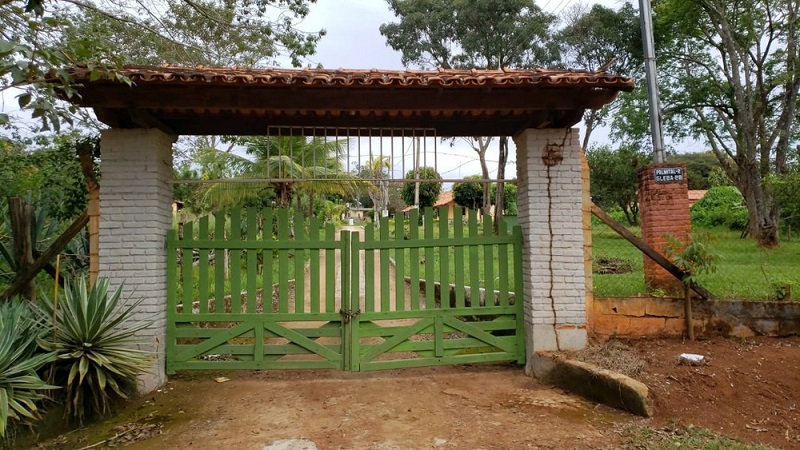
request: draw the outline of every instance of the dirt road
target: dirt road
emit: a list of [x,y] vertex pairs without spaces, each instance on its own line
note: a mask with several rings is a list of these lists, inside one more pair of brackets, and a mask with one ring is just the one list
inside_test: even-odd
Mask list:
[[[173,377],[166,388],[117,418],[116,422],[161,422],[161,434],[134,444],[133,449],[169,448],[174,449],[261,449],[281,439],[308,439],[319,449],[517,449],[534,448],[579,449],[615,448],[614,423],[630,420],[630,416],[587,402],[525,376],[519,368],[510,366],[463,366],[458,367],[415,369],[374,373],[353,373],[321,371],[241,372],[224,374],[232,380],[220,384],[211,379],[219,373],[192,374]],[[86,430],[82,442],[90,444],[101,435]]]

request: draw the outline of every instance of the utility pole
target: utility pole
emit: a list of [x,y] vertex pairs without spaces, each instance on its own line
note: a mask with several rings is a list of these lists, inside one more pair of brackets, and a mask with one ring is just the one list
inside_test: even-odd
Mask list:
[[655,54],[654,46],[652,16],[652,12],[650,0],[639,0],[639,4],[641,27],[644,52],[644,58],[646,74],[646,84],[648,97],[650,121],[653,149],[654,163],[665,163],[665,156],[661,124],[661,113],[659,97],[657,86]]

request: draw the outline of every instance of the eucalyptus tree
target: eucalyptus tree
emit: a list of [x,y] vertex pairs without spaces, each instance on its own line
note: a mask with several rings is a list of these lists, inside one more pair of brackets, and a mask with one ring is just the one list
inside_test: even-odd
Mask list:
[[727,174],[744,196],[749,214],[749,231],[763,247],[778,245],[779,206],[769,191],[768,184],[771,176],[783,177],[788,173],[791,161],[798,157],[796,148],[800,124],[797,119],[800,84],[800,2],[795,0],[664,0],[656,6],[655,24],[661,38],[660,66],[664,108],[670,112],[666,117],[676,131],[706,142]]
[[[390,8],[400,22],[381,24],[380,31],[389,46],[402,53],[402,64],[425,68],[466,69],[500,69],[508,67],[519,68],[551,64],[558,60],[558,47],[553,38],[556,16],[546,13],[531,0],[387,0]],[[473,149],[478,155],[484,177],[489,179],[486,155],[491,138],[475,137],[469,141]],[[508,157],[508,137],[500,137],[499,144],[498,180],[505,178],[505,163]],[[484,183],[484,213],[489,211],[489,184]]]
[[[595,3],[589,10],[584,4],[577,4],[567,9],[561,17],[563,25],[557,36],[560,47],[561,64],[569,68],[620,73],[641,80],[644,74],[642,57],[641,36],[638,12],[630,3],[626,3],[616,10]],[[610,117],[614,117],[623,102],[618,100],[599,109],[587,110],[584,114],[585,133],[583,137],[582,147],[587,150],[593,131],[598,127],[607,124]],[[620,93],[620,96],[640,95],[640,93]],[[638,89],[644,90],[644,83],[639,83]]]

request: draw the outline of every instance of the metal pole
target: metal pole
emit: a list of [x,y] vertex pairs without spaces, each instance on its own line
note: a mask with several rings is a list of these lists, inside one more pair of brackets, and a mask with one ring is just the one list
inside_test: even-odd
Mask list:
[[665,157],[661,124],[660,105],[657,87],[656,68],[651,7],[650,0],[639,0],[639,4],[646,76],[646,82],[650,115],[650,120],[653,149],[653,154],[655,163],[661,163],[665,162]]

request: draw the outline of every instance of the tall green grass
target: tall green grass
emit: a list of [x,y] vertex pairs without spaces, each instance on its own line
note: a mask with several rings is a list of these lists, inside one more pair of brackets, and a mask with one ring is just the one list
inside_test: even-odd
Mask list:
[[[719,298],[743,300],[774,300],[776,296],[776,286],[788,283],[800,286],[800,240],[785,241],[776,249],[760,249],[753,239],[739,239],[739,232],[722,229],[699,230],[712,235],[712,244],[720,257],[716,273],[699,275],[699,283]],[[644,279],[642,253],[626,240],[605,225],[594,223],[593,228],[593,258],[596,262],[601,256],[618,258],[630,263],[634,271],[622,274],[594,274],[594,294],[599,297],[622,297],[646,294]],[[638,234],[638,229],[633,229],[634,234]]]

